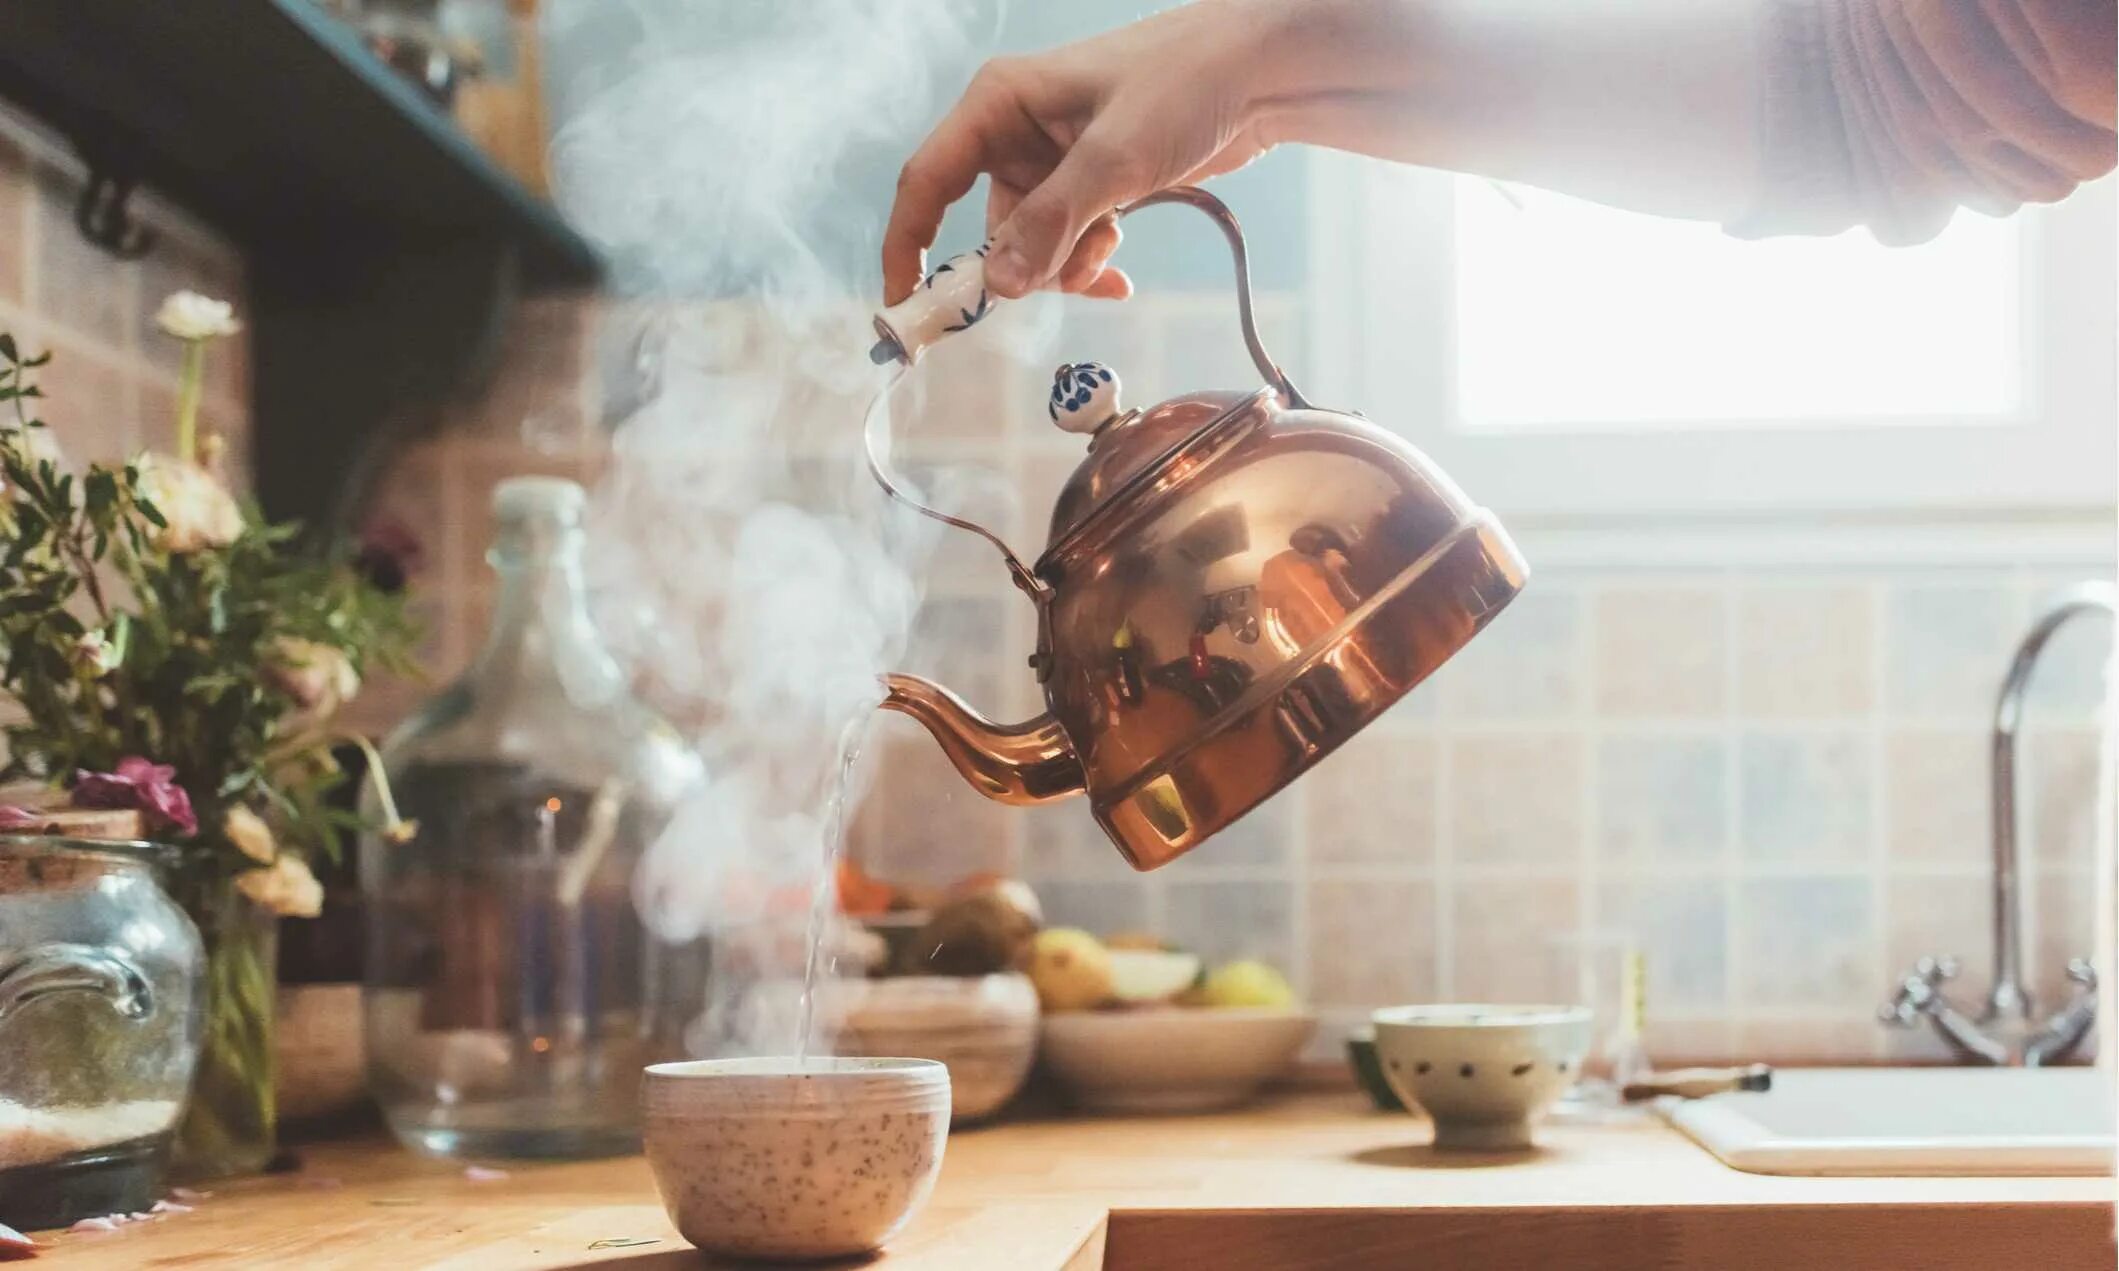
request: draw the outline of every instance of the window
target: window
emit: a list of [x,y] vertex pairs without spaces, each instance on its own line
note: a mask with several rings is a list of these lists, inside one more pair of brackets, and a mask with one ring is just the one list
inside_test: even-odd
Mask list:
[[1668,514],[2073,516],[2109,527],[2115,486],[2114,198],[2109,180],[2064,202],[2001,220],[1961,213],[1938,239],[1916,248],[1883,248],[1861,230],[1826,239],[1733,240],[1714,226],[1634,215],[1562,196],[1321,155],[1311,313],[1314,397],[1354,406],[1419,443],[1479,499],[1507,515],[1569,519]]
[[1467,427],[1611,424],[1795,423],[1827,419],[2001,418],[2021,405],[2015,285],[2020,248],[2019,222],[1963,215],[1929,245],[1888,251],[1857,230],[1826,240],[1736,241],[1710,225],[1657,220],[1534,190],[1510,198],[1483,182],[1458,181],[1454,200],[1458,415]]

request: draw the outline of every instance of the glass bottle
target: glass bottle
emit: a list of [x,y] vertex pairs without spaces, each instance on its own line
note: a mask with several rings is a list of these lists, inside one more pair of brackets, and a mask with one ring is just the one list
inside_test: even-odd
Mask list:
[[702,777],[699,761],[670,727],[636,702],[587,614],[581,566],[583,490],[569,481],[538,477],[504,480],[494,495],[499,601],[487,645],[463,677],[417,711],[384,745],[381,758],[400,813],[417,825],[405,842],[370,834],[360,852],[368,931],[364,1003],[370,1085],[399,1139],[430,1155],[475,1157],[586,1157],[638,1150],[637,1090],[643,1065],[682,1055],[681,1029],[704,1005],[705,945],[664,943],[643,928],[631,896],[634,868],[680,798]]

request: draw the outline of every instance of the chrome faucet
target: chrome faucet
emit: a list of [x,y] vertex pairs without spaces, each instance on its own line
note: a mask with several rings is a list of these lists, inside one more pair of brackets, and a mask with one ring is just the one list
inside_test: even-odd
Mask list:
[[2065,1060],[2081,1043],[2096,1019],[2096,976],[2089,963],[2079,957],[2068,962],[2066,976],[2076,986],[2068,1004],[2048,1017],[2039,1018],[2033,996],[2022,981],[2022,896],[2017,843],[2017,744],[2027,686],[2040,655],[2055,632],[2074,616],[2093,611],[2119,617],[2119,590],[2105,583],[2085,583],[2062,591],[2046,604],[2017,648],[1998,698],[1991,737],[1994,983],[1976,1018],[1959,1011],[1948,999],[1941,986],[1956,975],[1959,963],[1950,956],[1921,957],[1878,1014],[1886,1025],[1913,1029],[1925,1017],[1966,1063],[2038,1067]]

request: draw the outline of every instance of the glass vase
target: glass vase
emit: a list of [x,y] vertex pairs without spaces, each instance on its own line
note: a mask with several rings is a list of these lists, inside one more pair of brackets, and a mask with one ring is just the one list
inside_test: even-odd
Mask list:
[[665,941],[643,923],[634,901],[635,872],[681,798],[700,780],[700,763],[671,728],[638,703],[588,615],[582,557],[582,488],[549,478],[515,478],[495,493],[498,604],[486,648],[466,674],[408,720],[382,748],[398,810],[418,828],[405,842],[371,832],[362,841],[361,872],[367,928],[364,1004],[369,1084],[399,1140],[431,1156],[484,1158],[582,1158],[638,1151],[642,1066],[683,1055],[682,1031],[706,1005],[706,952],[703,940]]
[[277,917],[237,892],[230,876],[184,880],[179,898],[201,932],[206,952],[203,1042],[186,1108],[173,1146],[172,1173],[183,1180],[203,1180],[262,1171],[275,1153],[274,1044]]

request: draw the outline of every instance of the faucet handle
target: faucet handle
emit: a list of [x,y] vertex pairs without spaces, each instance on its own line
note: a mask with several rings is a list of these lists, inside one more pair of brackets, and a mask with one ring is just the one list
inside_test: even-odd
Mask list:
[[2085,993],[2095,993],[2097,989],[2097,968],[2090,965],[2089,958],[2068,958],[2067,963],[2067,977],[2070,982],[2081,986]]
[[1892,998],[1878,1009],[1878,1021],[1890,1026],[1908,1028],[1916,1026],[1920,1018],[1942,1003],[1941,985],[1957,975],[1960,966],[1954,957],[1944,955],[1919,957],[1910,972],[1901,979]]

